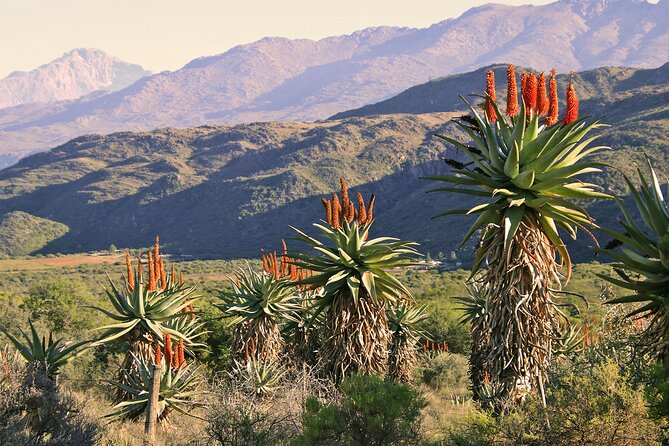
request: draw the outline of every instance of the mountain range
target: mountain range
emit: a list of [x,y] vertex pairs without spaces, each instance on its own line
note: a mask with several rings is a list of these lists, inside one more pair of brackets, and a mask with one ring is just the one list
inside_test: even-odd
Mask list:
[[8,165],[29,153],[44,150],[83,134],[127,130],[140,131],[163,127],[188,127],[205,124],[230,124],[261,121],[318,120],[343,111],[386,99],[414,85],[450,74],[463,72],[493,63],[508,62],[545,69],[555,66],[561,72],[604,66],[658,67],[669,60],[669,0],[652,4],[642,0],[561,0],[541,6],[514,6],[491,4],[471,9],[459,17],[442,21],[427,28],[376,27],[317,41],[274,37],[235,47],[222,54],[193,60],[179,70],[147,76],[116,92],[90,95],[71,101],[46,104],[25,104],[0,110],[0,165]]
[[76,99],[96,91],[102,91],[113,92],[126,87],[151,73],[140,66],[123,61],[100,50],[89,48],[79,48],[68,52],[62,56],[33,70],[27,72],[17,71],[0,80],[0,108],[4,108],[29,103],[47,103],[51,102]]
[[[463,137],[449,120],[463,112],[458,95],[483,90],[486,68],[494,69],[498,82],[498,97],[504,97],[504,65],[495,65],[419,85],[374,106],[372,113],[353,111],[340,118],[314,122],[276,122],[229,125],[208,125],[186,129],[167,128],[145,132],[123,132],[79,137],[49,151],[24,158],[15,165],[0,171],[0,238],[9,246],[25,238],[29,229],[41,243],[33,252],[77,252],[96,249],[145,246],[159,233],[171,253],[201,257],[232,258],[256,256],[260,248],[279,249],[281,238],[290,238],[289,224],[315,234],[309,224],[324,216],[320,200],[337,189],[339,176],[345,175],[354,190],[377,194],[375,234],[383,233],[420,242],[422,252],[449,252],[456,246],[471,221],[460,217],[430,220],[435,213],[472,204],[458,194],[425,194],[434,185],[420,177],[449,172],[441,157],[459,158],[455,150],[432,136],[436,132]],[[632,174],[648,155],[662,176],[669,175],[669,136],[669,64],[653,69],[601,68],[575,73],[574,81],[584,113],[600,118],[611,127],[603,130],[602,143],[613,147],[601,159],[613,167],[589,179],[617,193],[624,192],[620,172]],[[609,227],[617,225],[615,204],[611,201],[588,207],[599,223]],[[572,248],[576,261],[592,260],[589,237],[582,237]],[[558,75],[558,82],[562,93],[568,76]],[[460,257],[467,260],[469,245]]]

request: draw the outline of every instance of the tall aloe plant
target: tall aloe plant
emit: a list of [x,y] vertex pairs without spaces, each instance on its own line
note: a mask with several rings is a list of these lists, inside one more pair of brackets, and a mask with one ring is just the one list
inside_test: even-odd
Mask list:
[[601,229],[623,246],[620,250],[608,249],[600,250],[617,261],[613,265],[616,276],[600,275],[606,280],[625,289],[630,290],[632,294],[609,300],[610,304],[627,303],[638,304],[637,308],[627,316],[632,317],[646,317],[650,319],[641,339],[647,352],[661,360],[667,360],[669,356],[669,206],[663,194],[656,174],[649,161],[650,183],[639,169],[640,186],[638,190],[626,176],[625,178],[640,217],[636,220],[620,199],[618,203],[622,214],[621,224],[625,232],[606,228]]
[[374,195],[367,204],[359,192],[357,208],[349,198],[345,181],[341,179],[341,198],[335,193],[330,201],[323,199],[327,218],[324,224],[313,224],[327,241],[323,242],[295,228],[296,238],[304,243],[310,250],[306,251],[288,251],[294,265],[314,272],[312,276],[295,283],[322,289],[314,298],[314,315],[325,314],[321,344],[321,355],[324,369],[336,383],[352,373],[373,374],[385,374],[387,368],[388,352],[391,337],[386,314],[386,303],[397,303],[411,299],[411,293],[388,271],[394,268],[410,265],[417,254],[415,244],[388,237],[367,239],[373,222]]
[[453,171],[451,175],[430,178],[450,184],[434,190],[475,196],[484,202],[469,209],[451,210],[439,215],[478,215],[464,239],[463,244],[478,231],[482,231],[472,270],[472,277],[487,263],[487,269],[483,276],[489,294],[486,302],[491,330],[484,368],[501,392],[495,405],[500,408],[522,399],[537,385],[543,393],[545,372],[552,355],[553,338],[562,337],[556,318],[560,313],[553,300],[553,290],[560,287],[560,263],[564,264],[567,282],[571,273],[571,260],[558,229],[575,238],[578,228],[589,234],[588,227],[596,227],[586,210],[576,200],[608,197],[580,179],[582,175],[600,171],[602,163],[583,160],[606,147],[590,145],[598,136],[588,136],[590,132],[603,126],[598,122],[578,118],[578,103],[571,79],[567,88],[567,110],[563,122],[558,122],[557,86],[553,70],[549,79],[550,101],[546,96],[545,79],[525,72],[521,84],[522,101],[519,108],[514,68],[510,66],[508,72],[507,116],[499,110],[495,100],[494,73],[489,70],[483,116],[463,98],[471,115],[456,120],[455,124],[466,134],[472,144],[441,135],[437,136],[459,149],[470,161],[469,165]]

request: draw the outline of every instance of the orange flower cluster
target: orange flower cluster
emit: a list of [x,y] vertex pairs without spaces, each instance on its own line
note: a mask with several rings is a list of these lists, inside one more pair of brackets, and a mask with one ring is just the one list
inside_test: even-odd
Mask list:
[[157,342],[154,348],[154,364],[156,365],[160,365],[162,361],[162,351],[160,343]]
[[364,198],[359,191],[357,195],[358,209],[356,209],[354,204],[349,198],[347,186],[344,179],[340,178],[342,200],[341,198],[341,204],[337,193],[333,194],[332,200],[322,199],[326,214],[326,220],[329,225],[335,229],[338,229],[343,221],[351,222],[356,221],[361,225],[368,224],[373,220],[373,209],[375,200],[375,196],[372,194],[367,206],[365,206]]
[[[285,240],[282,239],[283,253],[281,256],[277,256],[276,250],[272,254],[268,254],[261,248],[261,254],[263,269],[266,273],[271,274],[276,280],[283,279],[288,279],[293,282],[303,280],[313,275],[313,271],[304,270],[294,263],[294,259],[289,258],[287,247]],[[306,285],[297,287],[302,288],[307,289]]]
[[430,351],[435,352],[433,351],[442,352],[448,352],[449,348],[447,342],[443,340],[443,343],[435,343],[434,341],[430,342],[426,340],[424,345],[423,346],[423,351],[425,352]]
[[[533,115],[546,116],[544,123],[548,126],[558,124],[558,98],[557,85],[555,77],[556,71],[552,69],[549,76],[549,87],[547,93],[546,86],[546,78],[542,71],[538,76],[525,71],[521,76],[521,95],[526,108],[526,118],[530,119]],[[511,117],[516,116],[519,112],[515,70],[514,65],[508,65],[507,72],[507,95],[506,114]],[[562,123],[566,125],[578,120],[578,101],[573,84],[573,73],[571,73],[569,83],[566,92],[566,113]],[[497,118],[493,105],[496,99],[494,80],[494,73],[489,69],[486,73],[486,96],[485,113],[490,122],[496,122]]]
[[[152,249],[148,252],[146,265],[148,265],[149,273],[149,278],[148,289],[152,291],[165,289],[168,285],[168,275],[166,272],[164,262],[160,250],[160,241],[157,235],[156,240]],[[139,254],[137,258],[137,278],[133,273],[133,267],[129,251],[126,253],[125,259],[126,267],[126,276],[128,288],[132,291],[134,289],[135,279],[142,281],[144,262]],[[169,280],[182,286],[184,282],[183,274],[179,273],[179,279],[176,278],[176,273],[174,265],[172,265],[171,273],[169,276]]]
[[[179,339],[177,346],[173,348],[171,337],[167,332],[163,336],[163,340],[165,363],[173,368],[181,368],[185,366],[186,362],[183,339]],[[162,352],[159,343],[156,347],[155,358],[156,363],[162,360]]]
[[510,64],[507,69],[507,101],[506,114],[511,117],[517,116],[519,110],[518,107],[517,92],[516,79],[514,65]]

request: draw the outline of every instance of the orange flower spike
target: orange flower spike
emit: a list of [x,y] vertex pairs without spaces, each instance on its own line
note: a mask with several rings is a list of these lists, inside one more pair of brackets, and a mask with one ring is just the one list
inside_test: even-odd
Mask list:
[[324,198],[322,198],[322,202],[324,206],[326,214],[326,219],[327,223],[331,226],[333,226],[332,215],[332,205],[331,201]]
[[548,126],[555,125],[558,121],[558,116],[559,112],[558,107],[558,98],[557,83],[555,78],[556,70],[552,69],[550,73],[549,82],[549,104],[548,115],[545,122]]
[[548,112],[549,106],[549,102],[546,89],[546,80],[543,71],[539,76],[537,82],[538,82],[537,91],[537,100],[536,109],[539,116],[544,116]]
[[342,207],[347,208],[347,205],[349,200],[347,186],[345,181],[344,178],[340,178],[341,191],[342,195]]
[[375,196],[376,195],[372,194],[367,208],[367,223],[370,223],[373,219],[373,211],[375,200]]
[[161,343],[156,342],[154,352],[154,364],[157,365],[157,366],[161,364],[162,358],[162,350],[160,344]]
[[278,280],[279,278],[279,268],[276,250],[273,254],[272,259],[272,272],[274,276],[274,278]]
[[248,362],[250,358],[249,349],[249,343],[248,339],[245,343],[245,353],[246,359]]
[[574,122],[578,119],[578,107],[579,103],[573,85],[573,80],[574,74],[573,71],[570,75],[569,83],[566,92],[566,113],[563,122],[564,126]]
[[355,207],[352,201],[349,200],[348,203],[348,217],[347,219],[349,223],[354,221],[356,217],[356,212]]
[[186,363],[184,349],[184,344],[183,339],[180,339],[178,345],[178,367],[184,367]]
[[167,287],[167,280],[166,271],[165,271],[163,259],[161,258],[159,262],[159,270],[160,274],[161,288],[164,289]]
[[163,336],[163,340],[165,356],[165,361],[168,366],[172,363],[172,346],[170,334],[166,333]]
[[149,283],[148,290],[153,292],[156,288],[156,283],[155,264],[153,260],[153,254],[150,250],[148,254],[149,276]]
[[507,69],[507,100],[506,113],[508,116],[513,117],[517,115],[519,109],[517,93],[516,77],[515,72],[514,65],[510,64]]
[[341,209],[341,208],[338,196],[335,194],[333,194],[332,203],[333,201],[332,210],[332,226],[334,229],[338,229],[340,225]]
[[171,281],[174,282],[176,281],[176,274],[174,262],[171,267]]
[[524,87],[522,90],[522,94],[526,109],[526,118],[530,119],[534,112],[536,108],[537,98],[537,81],[536,76],[530,73],[524,73]]
[[527,101],[526,96],[527,98],[528,80],[528,72],[523,72],[521,76],[521,97],[524,102],[526,107],[527,107]]
[[262,265],[264,271],[268,273],[269,273],[269,269],[267,257],[265,252],[264,249],[261,249],[261,253]]
[[366,223],[367,217],[367,213],[363,196],[359,191],[357,195],[359,211],[358,220],[359,224],[363,224]]
[[493,105],[496,101],[495,83],[494,74],[493,70],[488,70],[486,74],[486,99],[485,112],[488,119],[492,123],[496,122],[497,118]]
[[424,345],[423,346],[423,351],[426,352],[428,347],[428,341],[426,340]]
[[153,258],[155,263],[154,265],[154,269],[156,273],[160,270],[158,269],[160,256],[159,247],[159,238],[157,235],[155,240]]
[[185,279],[182,272],[180,272],[179,275],[179,284],[182,285],[185,283]]
[[130,291],[133,291],[134,287],[134,281],[132,265],[129,251],[126,251],[125,259],[126,265],[127,284]]
[[536,75],[530,74],[528,77],[528,85],[529,103],[532,110],[536,112],[537,106],[538,87]]
[[143,270],[142,265],[141,256],[142,255],[138,254],[137,259],[138,267],[137,265],[137,270],[138,280],[140,281],[142,280]]

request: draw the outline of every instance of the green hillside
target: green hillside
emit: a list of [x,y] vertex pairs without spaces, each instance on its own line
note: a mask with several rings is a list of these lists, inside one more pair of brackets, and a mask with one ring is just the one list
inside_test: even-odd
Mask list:
[[[344,175],[353,186],[378,195],[376,211],[378,231],[421,242],[423,252],[450,254],[471,222],[467,218],[429,219],[442,210],[462,207],[462,196],[425,194],[431,185],[419,177],[447,172],[448,168],[439,158],[457,156],[453,150],[432,136],[435,132],[456,134],[449,121],[460,109],[458,94],[483,90],[484,69],[420,85],[400,95],[405,109],[390,100],[403,114],[384,114],[360,117],[356,116],[313,123],[259,123],[231,126],[208,126],[182,130],[166,129],[140,133],[122,132],[108,136],[82,136],[50,151],[27,158],[0,173],[0,215],[21,211],[67,225],[70,232],[46,245],[40,252],[78,252],[95,249],[144,246],[157,232],[163,237],[168,252],[205,258],[234,258],[255,256],[260,248],[278,248],[281,238],[292,236],[288,224],[303,228],[323,215],[319,198],[336,190],[339,176]],[[669,65],[655,70],[604,68],[577,74],[576,81],[584,112],[600,117],[613,127],[606,130],[604,141],[614,148],[605,157],[614,167],[594,179],[618,192],[624,191],[617,168],[629,172],[648,154],[662,174],[669,174],[668,144],[669,114]],[[602,225],[614,225],[617,213],[613,203],[604,203],[590,210]],[[576,261],[592,261],[591,240],[585,237],[572,247]],[[497,66],[498,87],[504,83],[504,67]],[[466,262],[469,258],[467,249],[458,256]],[[564,77],[559,79],[560,89],[565,87]],[[497,97],[505,97],[501,87]]]
[[12,256],[19,256],[31,254],[42,249],[50,243],[65,235],[68,231],[68,227],[61,223],[38,217],[19,211],[15,211],[6,214],[0,218],[0,254]]

